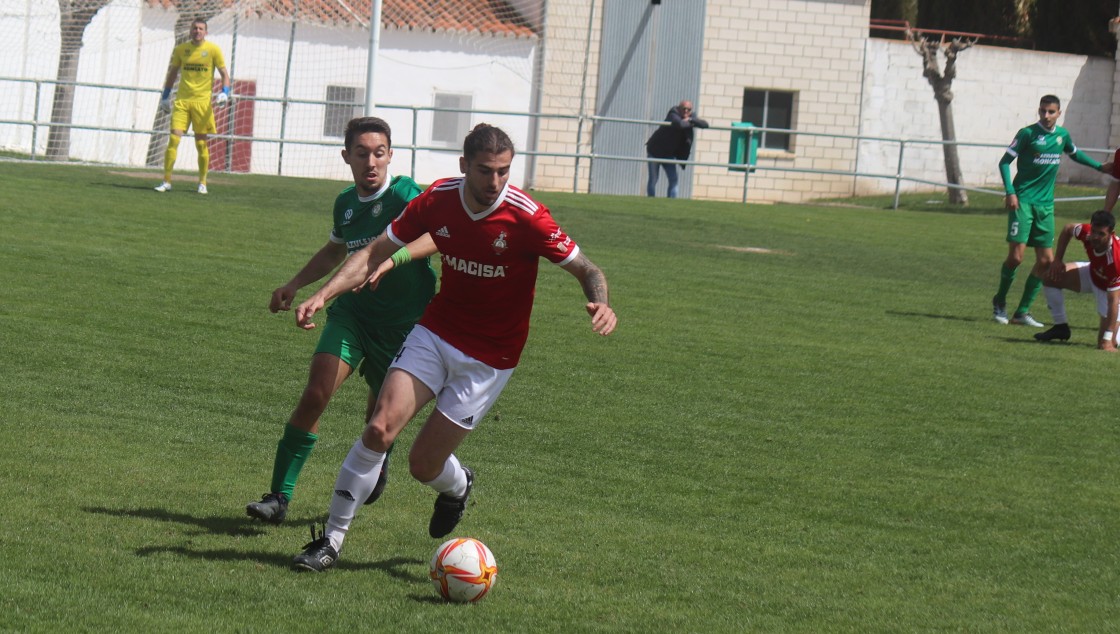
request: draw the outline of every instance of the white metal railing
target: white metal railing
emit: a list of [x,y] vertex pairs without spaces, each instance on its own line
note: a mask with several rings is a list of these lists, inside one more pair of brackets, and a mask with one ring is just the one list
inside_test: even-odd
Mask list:
[[[908,148],[918,146],[943,146],[951,143],[942,140],[897,138],[812,132],[766,127],[736,128],[712,125],[708,130],[746,134],[748,147],[753,137],[768,132],[786,134],[793,138],[808,137],[841,139],[857,144],[868,142],[898,145],[896,169],[892,172],[871,172],[854,170],[835,170],[766,164],[760,161],[748,169],[734,163],[689,160],[651,159],[645,156],[603,154],[594,152],[543,152],[531,149],[519,150],[520,155],[572,159],[574,164],[571,192],[578,192],[582,161],[587,160],[590,170],[597,160],[647,163],[651,162],[742,171],[743,177],[742,201],[746,202],[752,177],[768,172],[840,176],[889,180],[894,182],[893,209],[898,207],[904,182],[939,188],[955,188],[978,193],[1003,196],[1002,190],[948,184],[944,181],[906,174],[904,167]],[[479,110],[379,104],[378,109],[408,111],[412,123],[409,144],[394,143],[394,149],[408,151],[411,155],[409,176],[415,176],[417,152],[459,153],[461,148],[420,144],[418,138],[418,118],[421,112],[456,112],[541,119],[580,120],[572,147],[582,147],[585,124],[614,123],[652,127],[667,125],[667,122],[610,117],[531,113],[511,111]],[[0,76],[0,82],[28,83],[35,86],[34,115],[30,120],[0,117],[0,126],[26,126],[31,128],[30,159],[39,160],[38,149],[41,130],[54,127],[149,136],[167,134],[167,130],[142,129],[82,124],[61,124],[39,119],[44,86],[71,85],[75,87],[123,91],[158,95],[162,90],[127,86],[6,77]],[[282,127],[280,136],[248,136],[229,133],[209,135],[214,139],[279,145],[276,173],[283,174],[283,148],[286,144],[323,147],[333,150],[338,147],[338,139],[301,139],[284,137]],[[351,102],[345,102],[252,96],[237,96],[233,102],[275,103],[286,109],[289,105],[331,106],[361,106]],[[1006,145],[955,141],[955,146],[1003,150]],[[1083,147],[1084,152],[1111,157],[1111,150]],[[232,153],[234,144],[227,143],[227,152]],[[1080,200],[1085,198],[1059,199]]]

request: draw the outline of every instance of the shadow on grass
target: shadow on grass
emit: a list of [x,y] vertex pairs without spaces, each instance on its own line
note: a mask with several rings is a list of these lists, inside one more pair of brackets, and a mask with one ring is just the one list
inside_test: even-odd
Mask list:
[[[227,562],[242,561],[283,568],[290,568],[296,550],[290,554],[260,551],[245,551],[233,549],[220,549],[198,550],[183,546],[152,546],[136,550],[136,554],[141,557],[163,554],[168,554],[209,561],[220,561]],[[330,572],[345,573],[349,571],[358,572],[379,571],[392,578],[412,583],[422,583],[428,580],[426,575],[409,572],[410,567],[423,566],[427,563],[415,558],[395,557],[376,561],[360,562],[341,558]]]
[[410,598],[417,603],[423,603],[435,605],[464,606],[472,605],[469,603],[458,603],[446,600],[439,596],[429,595],[412,594]]
[[983,317],[940,314],[916,312],[898,311],[889,310],[884,312],[889,315],[905,317],[918,317],[932,319],[938,319],[955,321],[974,322],[983,322],[990,321],[990,317]]
[[93,507],[82,509],[88,512],[123,517],[150,519],[199,527],[210,533],[235,537],[252,537],[265,534],[265,531],[252,524],[247,518],[234,518],[226,516],[197,517],[183,513],[174,513],[163,509],[153,508],[123,509],[114,509],[102,507]]
[[1004,341],[1008,343],[1028,343],[1037,346],[1041,349],[1053,348],[1077,347],[1089,349],[1096,349],[1096,344],[1083,341],[1047,341],[1049,342],[1038,341],[1032,338],[1021,338],[1003,337]]
[[[1006,336],[1001,338],[1008,343],[1028,343],[1041,346],[1075,346],[1095,348],[1095,343],[1091,342],[1095,334],[1095,329],[1088,327],[1071,327],[1072,332],[1084,331],[1092,334],[1087,335],[1090,342],[1078,341],[1057,341],[1041,342],[1034,339],[1033,334],[1043,330],[1028,329],[1022,326],[1004,326],[1018,333],[1033,335],[1029,337],[1016,336]],[[913,317],[965,322],[988,323],[996,327],[1001,327],[991,322],[991,317],[967,316],[887,310],[884,314],[902,317]]]
[[[125,518],[151,519],[203,528],[207,533],[235,537],[256,537],[268,533],[247,518],[215,517],[197,517],[156,508],[116,509],[101,507],[88,507],[82,510],[87,512]],[[302,543],[294,544],[291,554],[260,551],[251,551],[232,549],[215,549],[203,550],[182,546],[152,546],[139,549],[135,553],[141,557],[162,554],[169,554],[212,561],[244,561],[285,568],[290,567],[293,557]],[[408,572],[409,567],[426,566],[427,562],[419,559],[396,557],[372,562],[362,562],[340,559],[335,569],[360,571],[377,570],[397,579],[417,583],[427,581],[427,576]]]

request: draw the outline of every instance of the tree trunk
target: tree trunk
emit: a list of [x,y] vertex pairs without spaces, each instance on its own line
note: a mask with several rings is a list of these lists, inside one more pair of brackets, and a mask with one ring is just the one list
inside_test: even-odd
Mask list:
[[[923,59],[923,74],[931,85],[938,106],[943,144],[943,152],[950,203],[965,206],[969,205],[967,193],[962,187],[963,182],[955,133],[955,127],[951,104],[953,98],[952,83],[955,78],[955,66],[957,57],[960,52],[972,46],[976,40],[955,39],[947,44],[921,35],[912,31],[907,31],[907,37],[916,51]],[[942,50],[945,54],[946,60],[943,72],[938,63],[938,55]]]
[[951,185],[948,189],[949,203],[963,206],[967,206],[969,202],[966,190],[951,186],[963,184],[963,177],[960,164],[958,149],[956,144],[955,127],[951,102],[951,97],[950,100],[937,99],[942,135],[942,139],[947,142],[942,145],[945,165],[947,182]]
[[55,84],[51,115],[51,125],[48,137],[46,159],[63,161],[69,158],[72,116],[75,88],[72,83],[76,80],[78,63],[80,56],[80,42],[78,47],[63,45],[60,54],[56,78],[61,83]]
[[69,158],[75,87],[84,31],[97,13],[110,0],[59,0],[61,45],[56,79],[59,83],[55,87],[52,106],[51,121],[52,125],[48,137],[46,157],[52,160],[65,160]]

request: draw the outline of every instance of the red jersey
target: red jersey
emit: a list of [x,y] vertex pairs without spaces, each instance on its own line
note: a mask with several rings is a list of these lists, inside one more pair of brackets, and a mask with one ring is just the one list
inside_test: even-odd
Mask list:
[[1092,283],[1099,288],[1106,291],[1114,291],[1120,289],[1120,236],[1113,235],[1109,247],[1102,253],[1096,253],[1088,240],[1092,225],[1085,223],[1074,226],[1073,237],[1079,240],[1083,243],[1089,259],[1089,266]]
[[508,184],[491,207],[477,214],[470,211],[465,201],[464,178],[441,179],[410,202],[406,209],[386,230],[389,238],[402,246],[429,232],[439,251],[442,263],[440,287],[419,322],[462,352],[498,370],[516,367],[527,338],[540,256],[556,264],[565,264],[577,256],[579,248],[556,224],[547,208],[519,189]]

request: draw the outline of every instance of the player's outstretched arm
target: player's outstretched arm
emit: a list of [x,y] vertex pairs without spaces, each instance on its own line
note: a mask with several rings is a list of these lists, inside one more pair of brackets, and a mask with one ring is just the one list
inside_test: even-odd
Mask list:
[[1103,209],[1111,213],[1120,195],[1120,180],[1114,180],[1108,186]]
[[290,280],[284,285],[273,291],[269,306],[270,312],[289,311],[298,290],[322,278],[332,271],[345,259],[346,249],[344,244],[328,241],[317,253],[313,255],[301,270]]
[[602,271],[581,252],[573,260],[562,267],[579,280],[588,302],[586,309],[591,318],[593,331],[604,336],[611,334],[617,326],[617,317],[610,305],[607,281]]
[[381,263],[370,277],[361,285],[353,290],[358,291],[363,286],[368,284],[371,289],[376,289],[381,279],[397,266],[401,266],[415,259],[426,258],[438,251],[429,233],[426,233],[416,240],[399,249]]
[[361,284],[383,260],[398,247],[383,233],[367,246],[351,255],[330,280],[296,309],[296,324],[303,329],[311,329],[316,326],[310,319],[328,302]]
[[1103,172],[1103,165],[1081,150],[1079,149],[1069,155],[1074,161],[1086,166],[1090,167],[1095,170]]

